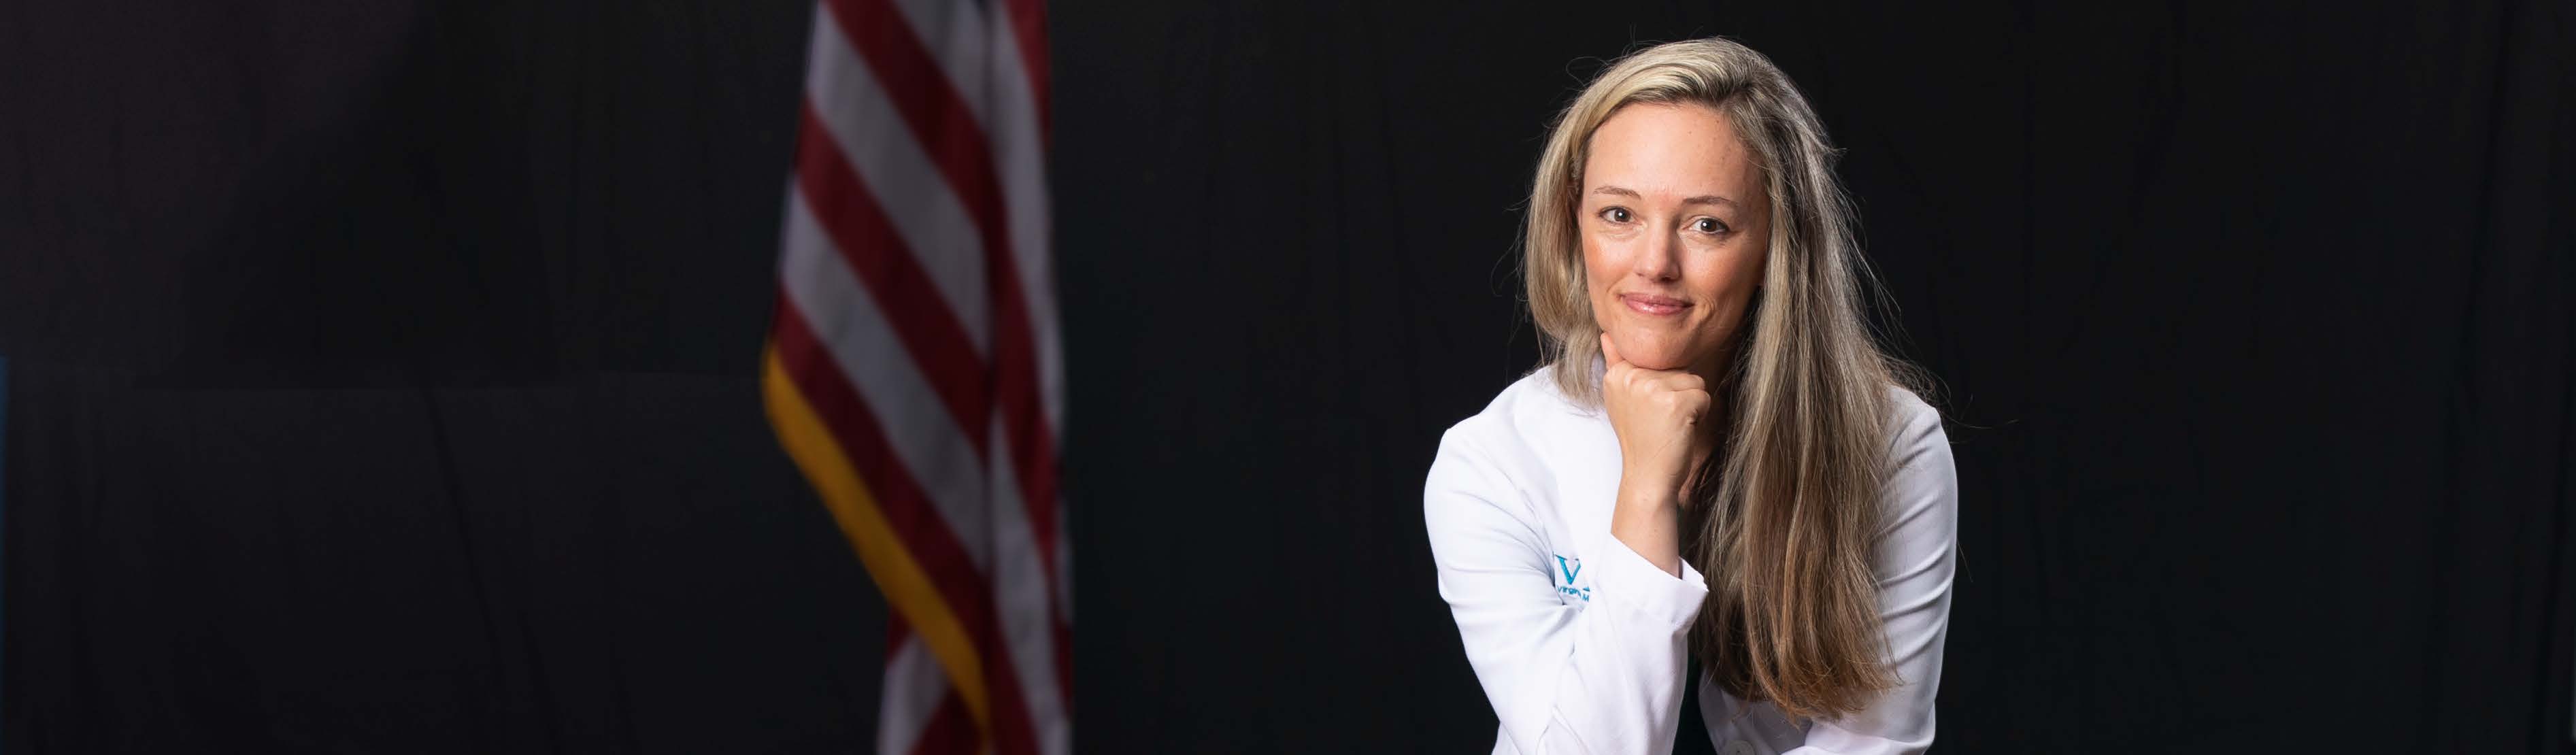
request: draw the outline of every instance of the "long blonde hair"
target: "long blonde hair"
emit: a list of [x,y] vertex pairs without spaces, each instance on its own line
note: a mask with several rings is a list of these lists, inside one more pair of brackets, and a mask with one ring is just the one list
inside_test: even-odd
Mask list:
[[1563,392],[1591,405],[1600,400],[1593,368],[1600,329],[1592,317],[1576,220],[1588,140],[1618,108],[1632,103],[1697,104],[1723,113],[1760,166],[1771,207],[1769,251],[1758,296],[1733,343],[1731,364],[1712,386],[1724,409],[1725,447],[1696,472],[1684,523],[1685,555],[1710,580],[1711,594],[1692,630],[1692,648],[1726,692],[1747,700],[1769,700],[1790,716],[1831,718],[1857,711],[1897,680],[1881,658],[1885,647],[1870,556],[1877,531],[1891,386],[1915,387],[1919,373],[1880,348],[1864,315],[1864,290],[1876,290],[1855,241],[1848,201],[1831,169],[1836,154],[1819,120],[1791,81],[1766,57],[1732,40],[1706,39],[1663,44],[1631,54],[1603,71],[1564,109],[1551,130],[1533,185],[1524,240],[1524,274],[1532,316],[1543,334],[1554,381]]

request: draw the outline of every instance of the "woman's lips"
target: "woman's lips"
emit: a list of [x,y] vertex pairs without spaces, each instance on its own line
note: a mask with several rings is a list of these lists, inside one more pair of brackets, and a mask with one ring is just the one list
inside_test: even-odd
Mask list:
[[1647,315],[1660,317],[1677,315],[1693,305],[1683,300],[1666,297],[1638,294],[1621,294],[1620,299],[1632,311]]

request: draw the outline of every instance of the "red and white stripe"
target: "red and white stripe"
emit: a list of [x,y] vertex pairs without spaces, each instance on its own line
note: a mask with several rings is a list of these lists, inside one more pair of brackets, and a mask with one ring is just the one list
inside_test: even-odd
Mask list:
[[[880,752],[1068,752],[1070,748],[1070,566],[1057,466],[1063,396],[1046,187],[1046,45],[1040,0],[821,0],[816,13],[782,246],[779,313],[768,360],[773,421],[819,489],[834,470],[859,480],[859,494],[829,501],[893,606],[878,742]],[[820,427],[827,441],[798,443],[788,425]],[[879,572],[915,570],[927,579],[911,582]],[[895,544],[869,554],[868,542]]]

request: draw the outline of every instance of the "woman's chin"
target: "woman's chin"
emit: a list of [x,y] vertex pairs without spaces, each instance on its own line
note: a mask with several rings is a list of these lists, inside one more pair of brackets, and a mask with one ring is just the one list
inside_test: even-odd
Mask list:
[[1660,358],[1649,357],[1645,358],[1632,358],[1628,360],[1629,364],[1636,367],[1652,370],[1674,370],[1681,369],[1687,364],[1686,360],[1675,358]]
[[1626,344],[1646,339],[1622,339],[1613,334],[1613,342],[1620,350],[1620,355],[1629,365],[1652,370],[1666,370],[1681,369],[1689,363],[1688,359],[1677,350],[1658,347],[1649,343],[1643,343],[1632,351]]

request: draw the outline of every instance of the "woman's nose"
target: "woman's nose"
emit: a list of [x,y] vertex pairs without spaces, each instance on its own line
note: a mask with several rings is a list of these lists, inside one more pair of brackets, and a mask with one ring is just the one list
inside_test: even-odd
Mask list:
[[1653,281],[1670,281],[1679,278],[1680,268],[1678,233],[1665,232],[1652,234],[1644,240],[1634,258],[1634,274]]

